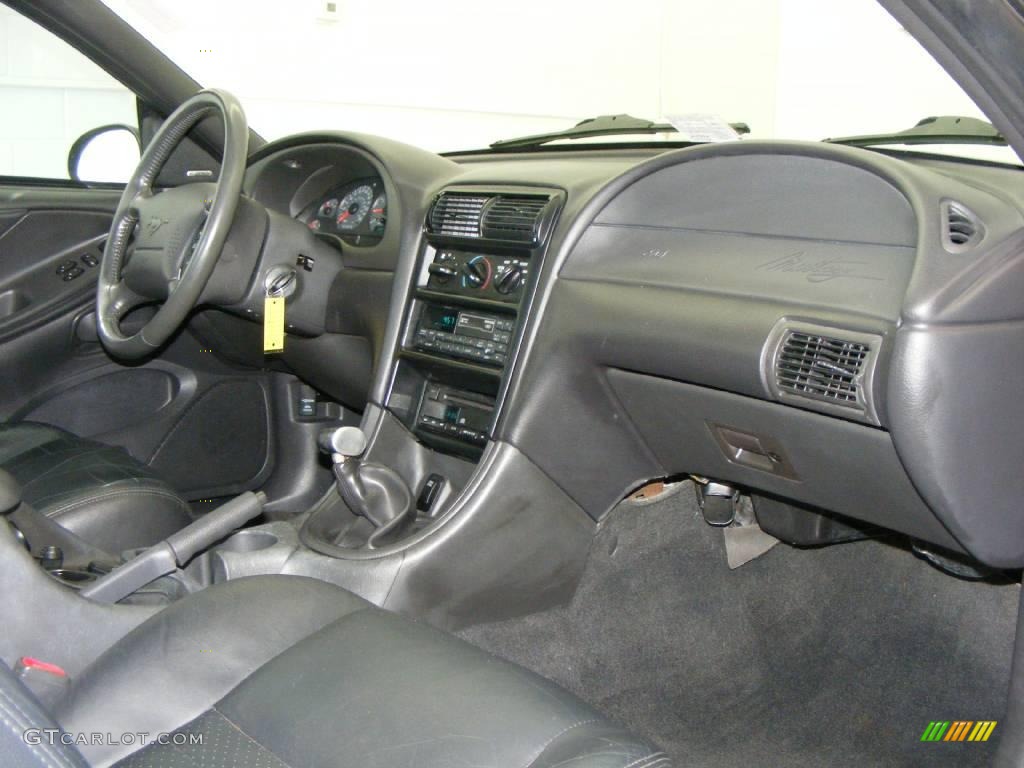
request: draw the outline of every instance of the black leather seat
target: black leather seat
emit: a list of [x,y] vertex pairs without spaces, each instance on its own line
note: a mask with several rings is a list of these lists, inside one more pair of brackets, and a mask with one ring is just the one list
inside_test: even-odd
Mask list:
[[151,545],[190,523],[187,504],[166,484],[122,449],[81,438],[51,426],[28,422],[0,425],[0,468],[12,474],[22,487],[22,501],[99,549],[115,554],[125,549]]
[[[273,768],[308,766],[367,768],[470,766],[537,768],[571,765],[581,768],[667,768],[669,760],[652,745],[611,722],[554,684],[426,625],[386,612],[338,588],[302,577],[266,576],[227,582],[181,600],[139,626],[79,675],[68,698],[52,714],[66,735],[53,746],[24,744],[24,728],[56,725],[8,672],[0,685],[0,760],[6,768],[75,766]],[[141,732],[202,736],[202,743],[141,745],[124,735]],[[76,749],[59,742],[80,743],[94,733],[104,734],[102,744],[87,744]]]

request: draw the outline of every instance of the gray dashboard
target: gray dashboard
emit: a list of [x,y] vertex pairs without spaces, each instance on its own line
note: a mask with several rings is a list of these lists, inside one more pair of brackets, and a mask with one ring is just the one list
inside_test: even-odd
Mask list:
[[[593,517],[600,518],[630,489],[652,477],[691,472],[738,484],[752,491],[877,524],[1005,568],[1024,565],[1024,471],[1024,411],[1018,404],[1024,365],[1024,174],[1014,169],[895,156],[823,144],[744,141],[657,154],[632,151],[472,157],[456,162],[373,137],[321,133],[263,149],[254,170],[261,175],[298,152],[349,152],[372,164],[389,189],[388,233],[378,247],[356,255],[339,282],[359,281],[358,271],[387,271],[391,289],[388,309],[362,307],[379,319],[369,400],[386,406],[404,311],[424,249],[423,221],[436,194],[450,185],[543,185],[564,191],[565,203],[550,238],[515,358],[508,367],[507,393],[490,438],[514,444]],[[857,373],[854,406],[836,400],[836,392],[781,391],[773,385],[787,332],[809,330],[813,339],[844,344],[843,355],[863,340],[870,372]],[[737,460],[722,434],[758,438],[781,463]],[[339,287],[332,311],[342,326],[357,303]]]

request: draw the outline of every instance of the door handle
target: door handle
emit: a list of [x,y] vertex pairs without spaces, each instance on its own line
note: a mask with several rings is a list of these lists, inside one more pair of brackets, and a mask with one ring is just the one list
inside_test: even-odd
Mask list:
[[10,289],[0,293],[0,319],[5,319],[14,315],[28,307],[31,303],[27,296],[22,292],[16,289]]

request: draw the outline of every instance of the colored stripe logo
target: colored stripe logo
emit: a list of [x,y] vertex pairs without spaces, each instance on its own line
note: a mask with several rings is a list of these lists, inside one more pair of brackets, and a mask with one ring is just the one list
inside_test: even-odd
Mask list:
[[933,721],[928,724],[919,741],[926,742],[936,742],[940,741],[953,742],[983,742],[988,741],[998,721]]

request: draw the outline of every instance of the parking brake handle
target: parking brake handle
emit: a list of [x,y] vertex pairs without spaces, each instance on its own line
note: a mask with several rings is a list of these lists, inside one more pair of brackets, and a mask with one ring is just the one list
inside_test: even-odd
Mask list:
[[156,579],[182,567],[196,555],[227,536],[261,513],[267,499],[262,492],[246,492],[229,501],[125,563],[80,591],[80,596],[102,603],[115,603]]
[[21,502],[21,489],[19,484],[14,477],[4,470],[0,470],[0,515],[4,515],[17,509]]

